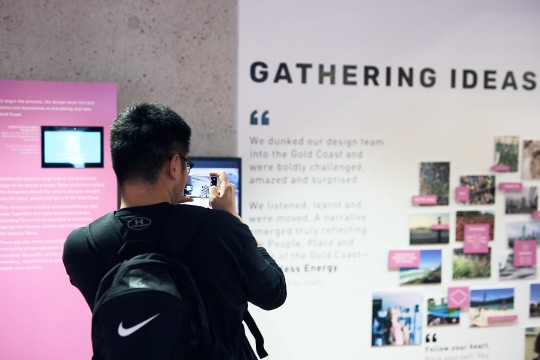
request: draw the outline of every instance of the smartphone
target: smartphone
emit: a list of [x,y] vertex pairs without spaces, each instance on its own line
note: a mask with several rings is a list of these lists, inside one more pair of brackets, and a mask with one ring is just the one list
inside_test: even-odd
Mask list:
[[209,190],[211,186],[217,186],[217,176],[192,175],[188,175],[188,179],[184,191],[184,196],[189,196],[193,198],[210,198]]

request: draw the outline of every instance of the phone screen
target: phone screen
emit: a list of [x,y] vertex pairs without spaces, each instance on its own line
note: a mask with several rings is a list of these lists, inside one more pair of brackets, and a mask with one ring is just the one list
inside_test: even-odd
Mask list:
[[217,186],[217,177],[215,176],[193,175],[188,177],[187,183],[184,190],[184,195],[189,196],[195,198],[209,198],[209,190],[212,185]]

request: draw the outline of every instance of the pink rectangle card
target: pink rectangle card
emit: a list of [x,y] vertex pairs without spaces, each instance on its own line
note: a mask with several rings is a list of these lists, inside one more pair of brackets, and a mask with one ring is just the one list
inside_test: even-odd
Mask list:
[[468,308],[470,303],[469,287],[448,287],[448,308]]
[[464,253],[470,254],[473,253],[489,253],[489,248],[488,244],[489,242],[489,238],[490,224],[466,224],[464,227]]
[[518,182],[504,182],[499,184],[499,190],[507,192],[518,192],[522,191],[523,187],[523,184]]
[[508,172],[510,171],[510,167],[509,165],[499,164],[497,165],[493,165],[491,168],[492,171],[497,172]]
[[413,197],[412,201],[413,205],[437,205],[437,196],[435,195],[416,195],[418,196],[413,196]]
[[420,265],[420,250],[390,250],[389,255],[389,260],[388,267],[393,269],[406,268],[418,268]]
[[513,322],[517,320],[518,318],[518,316],[514,314],[515,315],[495,316],[489,316],[487,320],[488,320],[488,324],[492,324],[505,323]]
[[535,240],[526,240],[522,241],[514,241],[514,267],[532,267],[536,266],[537,244]]
[[456,201],[459,202],[468,203],[469,201],[469,191],[468,187],[462,186],[458,187],[456,187],[456,191],[455,193],[456,197]]
[[449,230],[449,225],[447,224],[434,224],[433,226],[432,224],[431,230],[437,231],[438,230]]

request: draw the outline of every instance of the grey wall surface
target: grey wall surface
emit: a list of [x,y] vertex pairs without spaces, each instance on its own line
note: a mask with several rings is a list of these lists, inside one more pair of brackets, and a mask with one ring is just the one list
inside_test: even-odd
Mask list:
[[118,87],[118,110],[135,101],[149,101],[167,104],[180,113],[193,128],[192,149],[191,154],[197,156],[236,156],[236,89],[237,27],[235,0],[120,0],[116,1],[104,0],[0,0],[0,79],[9,80],[71,81],[76,82],[116,82]]

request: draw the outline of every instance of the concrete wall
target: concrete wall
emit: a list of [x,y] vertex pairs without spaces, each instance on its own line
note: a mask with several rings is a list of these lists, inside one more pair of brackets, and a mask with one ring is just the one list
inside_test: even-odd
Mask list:
[[8,80],[27,80],[93,82],[116,82],[118,87],[118,110],[135,101],[159,102],[170,105],[193,127],[192,156],[236,156],[236,85],[237,29],[235,0],[114,0],[0,0],[0,78]]

